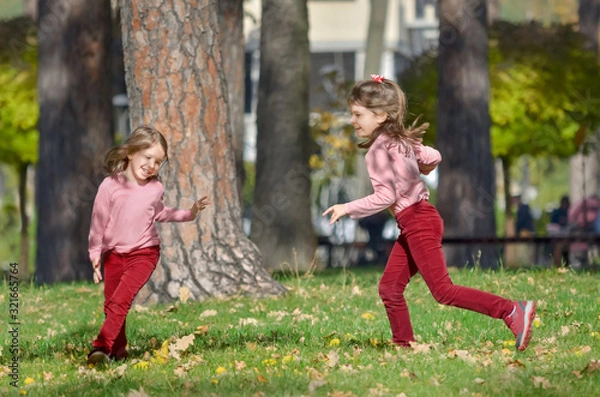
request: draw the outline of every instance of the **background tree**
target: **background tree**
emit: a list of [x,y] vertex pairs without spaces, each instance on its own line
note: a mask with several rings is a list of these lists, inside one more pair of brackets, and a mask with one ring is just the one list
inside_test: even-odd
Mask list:
[[207,195],[212,204],[201,215],[197,222],[182,224],[165,224],[159,226],[162,242],[161,261],[149,282],[137,297],[143,302],[166,301],[177,297],[181,293],[189,293],[193,299],[249,293],[256,295],[282,294],[284,287],[274,281],[261,265],[259,250],[243,234],[231,141],[231,126],[221,48],[217,0],[202,0],[194,4],[183,2],[163,2],[157,3],[135,0],[122,3],[121,13],[123,28],[124,54],[132,127],[144,124],[155,126],[164,134],[169,144],[169,162],[162,172],[165,189],[165,204],[171,206],[190,207],[195,199]]
[[38,215],[36,269],[38,282],[45,283],[91,278],[92,273],[87,251],[87,241],[93,199],[100,179],[99,173],[104,155],[111,145],[111,107],[108,54],[110,38],[110,0],[89,2],[82,0],[40,0],[38,33],[39,53],[38,95],[40,108],[39,131],[39,160],[36,175],[36,200]]
[[264,0],[262,4],[260,51],[260,72],[257,111],[257,147],[256,180],[252,217],[251,238],[259,247],[265,259],[265,267],[270,270],[280,270],[284,263],[302,270],[308,269],[314,259],[316,240],[311,219],[310,200],[310,175],[308,165],[310,150],[309,111],[308,105],[309,71],[308,13],[306,0]]
[[[599,161],[600,151],[598,147],[600,138],[600,131],[585,131],[586,145],[579,145],[578,152],[570,160],[570,192],[571,202],[576,203],[584,197],[595,193],[599,193],[600,163]],[[579,0],[578,15],[578,24],[579,30],[584,38],[584,48],[597,57],[598,55],[598,20],[600,11],[599,0]],[[593,63],[598,62],[597,58],[589,61]]]
[[[437,207],[445,223],[445,236],[495,236],[494,200],[495,196],[495,175],[490,143],[489,88],[486,1],[450,0],[440,2],[439,21],[440,30],[438,67],[439,73],[439,88],[437,146],[442,153],[443,160],[439,167],[439,184],[437,198]],[[496,266],[497,258],[493,250],[484,246],[478,247],[463,245],[447,247],[446,251],[448,264],[460,266],[469,263],[478,262],[485,267]]]
[[[364,72],[362,78],[369,78],[370,74],[381,74],[381,60],[384,49],[384,35],[388,11],[388,0],[370,0],[369,22],[365,47],[365,51]],[[357,156],[355,168],[356,172],[355,185],[353,189],[353,199],[362,198],[372,193],[373,191],[364,156]],[[351,88],[347,91],[346,95],[350,92]]]
[[243,0],[220,0],[218,3],[220,8],[219,17],[223,56],[223,63],[228,94],[229,112],[232,124],[231,133],[231,139],[235,163],[237,186],[240,202],[243,210],[243,193],[245,177],[243,158],[244,142],[245,86],[245,42],[243,26],[244,13]]
[[2,136],[0,143],[0,162],[10,165],[16,170],[18,177],[18,207],[21,221],[20,234],[19,277],[25,280],[28,276],[29,250],[29,224],[27,188],[28,171],[31,165],[37,162],[38,155],[37,150],[38,136],[37,125],[39,113],[36,88],[37,70],[37,50],[34,24],[26,17],[0,23],[0,41],[7,44],[0,49],[0,129]]

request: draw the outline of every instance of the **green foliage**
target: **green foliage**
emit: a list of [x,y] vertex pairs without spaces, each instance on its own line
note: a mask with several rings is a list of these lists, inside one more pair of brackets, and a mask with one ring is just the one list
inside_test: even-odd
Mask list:
[[[568,157],[575,153],[585,133],[600,123],[600,70],[594,53],[583,50],[583,37],[570,25],[559,25],[544,27],[537,24],[516,25],[508,23],[499,23],[489,32],[489,61],[491,88],[490,108],[492,147],[493,154],[510,162],[522,155]],[[434,55],[428,54],[415,62],[416,67],[400,78],[409,98],[409,108],[415,115],[423,113],[426,120],[432,122],[430,137],[435,133],[435,121],[437,102],[437,59]]]
[[25,31],[21,28],[20,35],[9,27],[16,24],[13,21],[8,27],[4,26],[0,30],[0,34],[6,46],[0,49],[0,161],[17,166],[37,162],[38,151],[37,150],[38,138],[37,123],[39,116],[36,85],[37,75],[37,49],[34,29],[29,29]]

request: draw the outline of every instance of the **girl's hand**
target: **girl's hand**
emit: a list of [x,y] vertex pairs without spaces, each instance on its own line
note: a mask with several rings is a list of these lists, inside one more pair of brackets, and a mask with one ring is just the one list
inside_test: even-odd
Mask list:
[[206,206],[210,204],[210,202],[208,202],[208,198],[209,197],[205,196],[200,199],[201,200],[196,201],[192,207],[192,212],[194,219],[198,214],[198,213],[206,208]]
[[323,216],[325,216],[330,213],[331,213],[330,221],[329,223],[330,225],[336,222],[342,217],[347,215],[345,208],[345,204],[339,204],[329,207],[323,214]]
[[101,266],[99,257],[92,262],[93,270],[93,279],[95,284],[98,284],[103,279],[102,276],[100,269]]

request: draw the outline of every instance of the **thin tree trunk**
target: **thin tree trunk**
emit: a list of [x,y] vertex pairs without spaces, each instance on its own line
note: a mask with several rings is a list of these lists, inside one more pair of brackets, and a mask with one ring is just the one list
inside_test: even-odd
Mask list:
[[494,23],[500,19],[500,10],[501,6],[500,4],[500,0],[487,0],[488,8],[488,26],[492,26]]
[[[388,7],[388,0],[370,0],[370,12],[368,30],[365,52],[365,69],[364,67],[365,77],[367,77],[371,74],[380,74],[381,58],[384,46],[384,36]],[[392,78],[394,76],[386,76]]]
[[243,0],[219,0],[220,13],[219,11],[224,66],[228,93],[228,100],[232,125],[231,134],[231,139],[234,155],[238,195],[243,210],[243,192],[245,177],[243,157],[244,141],[245,61],[245,43],[243,27],[244,10],[243,5]]
[[27,173],[29,164],[20,164],[18,168],[19,179],[18,183],[19,203],[19,208],[21,221],[20,240],[20,250],[19,273],[19,278],[23,280],[27,279],[29,274],[28,269],[29,245],[28,231],[29,221],[27,213]]
[[[489,103],[490,90],[487,54],[487,22],[486,1],[448,0],[440,3],[439,74],[439,90],[437,146],[444,156],[439,168],[440,180],[437,197],[437,206],[444,221],[446,236],[495,236],[495,217],[494,213],[495,191],[495,170],[491,153]],[[478,263],[483,267],[496,266],[498,257],[492,247],[468,245],[446,247],[448,266],[462,266],[468,263]]]
[[[570,159],[570,199],[572,203],[576,204],[585,197],[599,193],[599,184],[600,174],[598,157],[600,152],[596,146],[585,153],[581,150]],[[600,5],[598,0],[580,0],[578,12],[579,16],[579,30],[586,38],[585,48],[598,54],[598,27],[599,9]],[[600,139],[600,133],[597,129],[596,131],[591,131],[592,139],[595,140],[597,146]]]
[[[365,46],[365,55],[364,74],[363,78],[369,78],[370,74],[381,74],[381,61],[384,45],[384,37],[388,6],[388,0],[370,0],[370,12],[367,38]],[[364,156],[356,156],[355,165],[355,171],[356,181],[354,190],[355,198],[362,198],[372,193],[373,191],[371,183],[364,158]],[[384,76],[392,79],[396,76]]]
[[263,0],[262,7],[260,77],[257,110],[257,148],[256,183],[252,213],[251,238],[259,247],[265,258],[265,267],[270,270],[293,269],[307,270],[312,264],[316,250],[316,241],[311,220],[310,177],[308,162],[310,148],[308,95],[310,58],[308,36],[308,13],[306,0]]
[[32,19],[35,23],[37,21],[38,15],[38,0],[23,0],[23,8],[25,15]]
[[100,168],[104,154],[111,147],[111,105],[109,76],[110,0],[97,0],[92,2],[81,0],[39,0],[39,51],[38,97],[40,105],[39,132],[39,158],[36,175],[36,198],[38,217],[36,269],[38,283],[48,283],[91,278],[92,273],[87,250],[87,245],[92,205],[97,185],[101,181]]
[[262,266],[259,251],[243,234],[231,141],[231,127],[219,33],[218,6],[216,0],[200,0],[196,2],[150,2],[135,0],[122,2],[121,12],[126,73],[132,128],[142,124],[154,126],[165,135],[169,145],[169,162],[161,173],[165,189],[165,205],[188,209],[197,198],[207,195],[211,204],[195,222],[182,224],[170,223],[159,225],[162,243],[161,261],[152,277],[137,297],[140,302],[168,301],[177,298],[182,287],[189,289],[191,298],[199,300],[214,296],[236,295],[246,293],[259,296],[282,294],[285,287],[272,279]]

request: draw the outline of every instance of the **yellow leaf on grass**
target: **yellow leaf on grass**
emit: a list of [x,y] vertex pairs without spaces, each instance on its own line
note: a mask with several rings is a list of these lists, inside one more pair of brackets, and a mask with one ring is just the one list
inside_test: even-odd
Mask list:
[[364,313],[363,313],[361,317],[364,319],[368,320],[372,320],[376,318],[375,317],[372,313],[368,312]]
[[148,369],[149,366],[147,361],[140,361],[133,365],[134,370],[135,369],[138,369],[143,370]]

